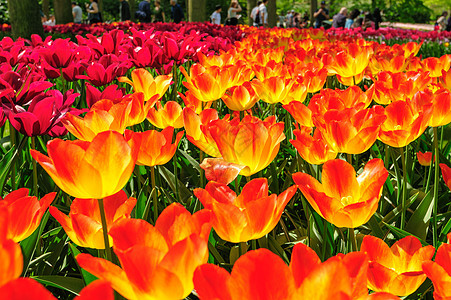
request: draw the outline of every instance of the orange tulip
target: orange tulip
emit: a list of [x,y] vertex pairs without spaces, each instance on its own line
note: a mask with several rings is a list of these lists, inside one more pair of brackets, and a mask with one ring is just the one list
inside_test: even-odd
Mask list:
[[[63,124],[69,132],[79,139],[85,141],[92,141],[97,134],[104,131],[113,130],[123,134],[127,125],[128,127],[126,116],[127,111],[122,110],[119,106],[114,104],[111,100],[101,100],[92,106],[94,107],[83,117],[70,114],[67,114],[63,120]],[[102,109],[107,108],[107,111]]]
[[172,127],[167,127],[160,132],[154,130],[150,130],[143,132],[135,132],[127,130],[125,133],[125,138],[129,143],[132,149],[133,148],[139,149],[136,164],[141,165],[150,166],[163,165],[170,161],[176,152],[178,145],[185,131],[182,131],[177,133],[174,144],[172,143],[174,128]]
[[353,86],[344,90],[334,89],[336,90],[326,89],[322,90],[319,94],[314,95],[310,101],[308,107],[312,112],[313,116],[318,114],[323,115],[328,111],[333,109],[338,110],[343,110],[347,108],[354,108],[358,110],[365,108],[369,106],[372,100],[374,89],[373,87],[369,88],[365,93],[357,86]]
[[339,159],[327,161],[323,166],[322,179],[322,184],[310,175],[303,173],[297,173],[293,174],[293,180],[316,212],[328,221],[338,227],[343,227],[354,228],[362,225],[366,223],[376,211],[384,182],[388,176],[388,172],[384,167],[382,159],[372,159],[366,165],[363,172],[356,178],[356,174],[354,168],[348,163]]
[[252,108],[259,99],[257,95],[249,82],[245,82],[243,85],[239,86],[232,87],[229,91],[225,93],[222,99],[228,108],[234,111],[244,111]]
[[122,267],[100,258],[96,258],[86,254],[77,255],[77,260],[81,267],[101,279],[109,281],[114,289],[127,299],[182,299],[189,295],[193,288],[193,274],[196,267],[207,262],[208,258],[208,251],[207,242],[211,227],[209,223],[210,212],[203,210],[192,215],[182,206],[174,203],[163,211],[156,222],[155,227],[143,220],[133,219],[122,220],[113,227],[109,233],[114,242],[114,251],[118,257]]
[[126,77],[119,77],[118,80],[129,84],[133,87],[135,93],[140,93],[140,92],[144,94],[144,100],[147,101],[151,100],[155,95],[159,95],[155,101],[162,97],[164,95],[172,81],[172,74],[168,75],[160,75],[155,78],[145,69],[134,69],[131,74],[131,80]]
[[[23,259],[21,250],[20,245],[14,242],[14,241],[3,236],[4,237],[0,237],[0,257],[2,258],[0,262],[0,287],[13,280],[17,279],[21,275],[23,268]],[[3,221],[6,220],[6,213],[4,214],[0,212],[0,216],[3,217]]]
[[211,210],[214,216],[212,219],[212,226],[221,238],[227,241],[237,243],[259,238],[267,234],[275,227],[279,220],[287,203],[296,192],[296,187],[292,186],[278,196],[274,194],[268,196],[268,184],[266,178],[258,178],[250,181],[244,186],[240,195],[238,196],[225,184],[212,181],[208,182],[205,189],[195,189],[194,194],[201,201],[205,208]]
[[312,119],[312,111],[306,106],[302,103],[298,101],[293,101],[286,105],[283,105],[283,108],[286,109],[295,120],[297,122],[302,126],[307,127],[314,127],[314,125]]
[[[79,246],[98,249],[105,249],[102,226],[99,208],[97,199],[82,199],[76,198],[71,205],[69,216],[61,212],[55,207],[50,207],[50,213],[62,226],[66,233],[73,242]],[[104,198],[104,203],[107,227],[108,227],[108,232],[117,221],[130,217],[130,214],[136,204],[136,198],[128,198],[125,192],[122,190],[115,194]],[[110,237],[110,245],[112,245],[112,240]]]
[[438,248],[437,253],[435,257],[435,262],[429,261],[424,262],[422,266],[423,271],[427,276],[433,282],[434,288],[434,299],[438,300],[442,300],[451,299],[451,233],[448,233],[448,244],[443,244]]
[[0,198],[0,209],[4,208],[6,214],[4,217],[10,220],[6,225],[6,237],[16,242],[20,242],[30,236],[37,228],[40,224],[42,218],[47,209],[55,197],[56,193],[50,193],[46,195],[39,200],[34,196],[28,196],[29,190],[25,188],[21,188],[8,194],[5,198]]
[[399,240],[390,248],[381,239],[366,235],[363,239],[360,251],[367,254],[369,259],[368,280],[368,288],[374,291],[386,292],[400,296],[406,296],[411,294],[416,291],[421,284],[425,281],[426,277],[422,270],[422,262],[430,261],[435,252],[434,246],[429,246],[423,247],[418,239],[412,236],[409,236]]
[[262,65],[258,64],[253,65],[253,70],[255,74],[255,76],[259,81],[263,81],[266,79],[273,77],[289,78],[291,77],[289,73],[288,69],[283,63],[279,63],[273,60],[271,60],[266,64]]
[[441,86],[445,89],[451,90],[451,69],[450,69],[447,71],[442,70],[442,76],[439,78]]
[[209,131],[217,146],[224,160],[235,164],[247,166],[239,173],[244,176],[249,176],[267,167],[273,160],[277,154],[280,146],[280,142],[284,140],[285,136],[283,132],[284,126],[282,122],[276,123],[275,116],[269,117],[263,121],[253,116],[247,115],[240,122],[238,117],[230,121],[218,119],[209,124]]
[[[270,104],[273,104],[281,102],[284,103],[289,103],[291,98],[289,95],[291,90],[294,83],[293,80],[278,76],[267,78],[265,80],[261,81],[255,78],[251,83],[259,99]],[[306,95],[306,89],[304,85],[303,87]]]
[[269,250],[263,248],[253,251],[251,251],[240,257],[235,263],[231,274],[221,267],[211,264],[205,264],[196,269],[194,276],[194,286],[201,300],[213,299],[226,300],[245,300],[258,299],[262,300],[277,299],[294,299],[295,287],[293,277],[288,266],[284,262],[281,258]]
[[180,128],[184,126],[183,120],[182,109],[178,103],[174,101],[168,101],[164,107],[158,101],[156,105],[158,109],[152,108],[150,109],[147,115],[147,120],[153,125],[158,128],[165,129],[163,128],[171,127],[176,128]]
[[300,129],[293,130],[293,134],[296,136],[296,140],[290,140],[290,142],[297,150],[301,156],[304,160],[311,164],[315,164],[319,165],[333,159],[337,156],[337,152],[333,152],[321,136],[319,130],[315,130],[313,136],[311,135],[312,131],[312,128],[301,126]]
[[[335,54],[335,56],[332,60],[331,64],[327,65],[328,71],[332,74],[337,74],[342,77],[347,78],[351,78],[362,74],[368,65],[371,58],[373,54],[373,48],[370,46],[361,46],[355,43],[349,43],[346,49],[339,52]],[[354,84],[358,84],[360,82],[356,80]]]
[[186,107],[183,111],[184,122],[186,131],[187,139],[202,151],[213,157],[220,157],[221,155],[215,142],[210,133],[207,129],[211,121],[218,119],[218,112],[214,109],[206,109],[200,112],[199,116],[190,108]]
[[418,152],[417,153],[417,158],[420,165],[425,166],[430,166],[432,161],[432,152],[426,152],[424,153],[420,151]]
[[432,95],[429,91],[425,91],[417,93],[413,98],[420,98],[418,102],[422,101],[423,103],[430,104],[427,102],[432,101],[432,108],[431,117],[429,122],[429,126],[434,127],[443,126],[451,123],[451,92],[446,89],[440,89]]
[[79,296],[75,297],[74,300],[93,300],[97,299],[108,300],[114,300],[114,292],[112,288],[110,283],[104,280],[95,280],[95,281],[91,283],[87,286],[81,290]]
[[79,198],[91,198],[100,199],[117,193],[127,182],[133,171],[138,153],[138,149],[133,149],[128,145],[123,136],[114,131],[107,131],[98,134],[91,142],[81,141],[65,141],[58,139],[51,140],[47,143],[48,157],[34,150],[30,150],[32,156],[44,169],[52,178],[55,183],[64,191],[70,195]]
[[430,57],[426,58],[421,61],[421,66],[424,71],[430,71],[429,76],[434,78],[443,76],[442,75],[442,71],[443,71],[447,72],[450,68],[451,62],[451,55],[447,54],[449,55],[443,55],[443,56],[439,58],[435,57]]
[[374,101],[380,104],[386,105],[399,100],[405,101],[407,98],[411,98],[419,91],[423,90],[432,82],[428,72],[419,71],[419,72],[394,73],[384,71],[377,74],[377,79],[374,84]]
[[384,109],[380,106],[375,106],[371,108],[359,110],[352,108],[345,109],[340,111],[336,110],[331,110],[325,113],[324,116],[318,115],[313,115],[313,121],[315,125],[320,132],[324,140],[330,147],[331,151],[353,154],[359,154],[364,152],[370,148],[376,140],[380,131],[380,127],[386,118],[384,114]]
[[1,299],[16,300],[56,300],[56,298],[43,286],[36,281],[30,278],[18,278],[9,282],[2,286],[0,285],[0,295]]
[[290,266],[286,265],[279,256],[264,248],[249,252],[239,258],[235,263],[231,274],[216,265],[206,264],[199,267],[194,274],[194,285],[201,299],[239,300],[256,299],[307,299],[312,300],[335,299],[360,299],[368,295],[368,291],[365,285],[366,279],[366,273],[368,266],[365,255],[358,253],[352,253],[345,256],[335,256],[322,264],[314,251],[302,244],[296,244],[293,248],[292,260]]
[[408,98],[407,101],[398,101],[390,103],[385,109],[385,114],[387,118],[381,126],[380,132],[378,138],[384,143],[393,147],[403,147],[409,144],[420,136],[428,126],[432,111],[432,102],[421,106],[415,104],[415,100],[411,101]]
[[205,109],[211,108],[212,102],[203,102],[195,97],[193,93],[188,90],[189,91],[186,91],[185,95],[179,92],[178,94],[182,99],[186,107],[191,109],[192,110],[197,114],[199,114]]
[[441,169],[443,178],[446,185],[451,189],[451,168],[447,166],[448,165],[441,163],[443,164],[439,164],[439,165]]
[[226,162],[221,158],[205,158],[199,166],[205,171],[205,176],[208,181],[216,181],[216,182],[228,185],[230,183],[239,175],[239,172],[246,166],[243,166],[227,162]]
[[229,69],[214,66],[207,68],[204,67],[199,64],[196,64],[190,67],[190,76],[181,65],[180,70],[185,77],[187,81],[182,84],[192,93],[194,97],[204,102],[214,101],[220,99],[231,85],[231,75]]
[[312,67],[310,67],[304,72],[303,77],[303,83],[307,88],[307,92],[310,93],[315,93],[323,89],[325,83],[327,78],[327,69],[323,68],[320,69]]
[[378,54],[380,55],[374,55],[370,62],[369,67],[371,70],[372,74],[376,74],[382,71],[387,71],[395,73],[404,72],[410,60],[410,58],[399,55],[397,55],[392,52],[384,55]]

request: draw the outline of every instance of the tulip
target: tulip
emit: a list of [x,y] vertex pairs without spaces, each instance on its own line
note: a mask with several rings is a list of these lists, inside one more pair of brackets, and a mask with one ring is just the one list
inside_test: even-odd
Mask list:
[[441,169],[443,178],[446,185],[451,189],[451,168],[447,166],[448,165],[441,163],[443,164],[439,164],[439,165]]
[[99,133],[111,130],[123,134],[127,125],[126,113],[128,116],[128,112],[123,110],[120,106],[115,105],[109,100],[101,100],[96,103],[91,110],[83,117],[76,116],[71,114],[66,115],[62,122],[66,129],[76,137],[81,140],[86,141],[92,141]]
[[174,144],[173,142],[172,144],[174,128],[172,127],[166,127],[163,131],[159,132],[155,130],[151,130],[143,132],[135,132],[128,130],[125,133],[125,138],[129,143],[132,148],[138,149],[138,157],[136,163],[139,165],[153,166],[166,164],[174,155],[181,139],[184,133],[183,131],[177,133]]
[[[289,95],[292,90],[297,90],[293,86],[294,82],[293,80],[279,76],[267,78],[265,80],[261,81],[255,78],[251,83],[259,99],[270,104],[273,104],[281,102],[285,104],[289,103],[291,99],[290,95]],[[307,91],[305,86],[301,85],[305,96]],[[305,99],[305,97],[301,101]]]
[[117,85],[110,85],[106,87],[103,91],[100,91],[96,88],[87,82],[85,83],[86,87],[86,100],[88,107],[92,107],[95,103],[103,99],[107,99],[113,101],[113,103],[117,103],[123,100],[123,98],[125,94],[125,90],[124,88],[120,88],[119,89]]
[[379,139],[386,144],[393,147],[403,147],[409,144],[420,136],[428,126],[432,111],[432,105],[431,103],[423,105],[419,107],[416,105],[415,100],[411,101],[408,98],[407,101],[398,101],[390,103],[385,109],[385,114],[387,118],[381,126],[381,129],[379,135]]
[[386,292],[400,296],[407,296],[416,291],[421,284],[425,281],[426,277],[422,270],[422,262],[430,261],[435,252],[434,246],[429,246],[423,247],[418,239],[412,236],[408,236],[398,241],[390,248],[381,239],[371,236],[364,236],[360,251],[368,255],[369,262],[368,277],[368,288],[374,291]]
[[439,58],[435,57],[430,57],[426,58],[421,61],[421,66],[424,71],[430,71],[429,76],[434,78],[443,76],[442,75],[442,71],[443,71],[447,72],[450,68],[451,62],[451,55],[447,54]]
[[182,99],[186,107],[189,108],[197,114],[199,114],[205,109],[211,108],[212,102],[203,102],[195,97],[193,93],[188,90],[189,91],[186,91],[185,95],[179,92],[178,94]]
[[153,96],[158,94],[157,100],[163,96],[166,92],[170,85],[172,81],[172,75],[160,75],[155,78],[145,69],[136,69],[132,71],[131,80],[126,77],[121,77],[117,80],[130,84],[133,88],[135,92],[143,92],[145,101],[150,100]]
[[192,93],[194,97],[204,102],[214,101],[220,99],[231,85],[231,75],[228,69],[216,67],[212,67],[206,68],[198,64],[194,64],[190,69],[190,76],[183,67],[180,67],[181,72],[185,77],[187,81],[182,84]]
[[30,236],[38,227],[44,214],[51,203],[54,200],[56,193],[50,193],[38,200],[36,196],[28,196],[29,190],[25,188],[20,189],[12,192],[3,198],[0,197],[0,209],[5,207],[6,218],[10,220],[6,225],[7,231],[6,236],[15,242],[19,242]]
[[109,282],[104,280],[95,280],[95,281],[91,283],[87,286],[81,290],[79,296],[75,297],[74,300],[92,300],[96,299],[109,300],[114,300],[114,292]]
[[237,111],[244,111],[252,108],[257,101],[259,100],[254,90],[249,82],[245,82],[243,85],[239,86],[232,87],[229,91],[225,93],[222,99],[226,105],[230,110]]
[[224,160],[235,164],[247,166],[239,173],[244,176],[249,176],[256,173],[265,168],[271,163],[277,154],[280,146],[280,142],[284,140],[285,136],[283,132],[284,124],[281,122],[277,123],[274,116],[268,118],[263,121],[253,116],[247,115],[240,122],[238,118],[228,121],[219,119],[214,121],[209,124],[209,131],[217,146]]
[[[20,245],[16,243],[10,239],[6,239],[5,236],[0,236],[0,255],[2,258],[0,264],[0,288],[7,283],[16,279],[21,275],[23,268],[23,259],[21,250]],[[5,215],[1,214],[1,209],[0,211],[0,216],[5,217]],[[3,219],[6,220],[6,218]]]
[[296,192],[296,187],[292,186],[278,196],[274,194],[268,196],[268,184],[266,178],[261,178],[257,179],[253,179],[244,186],[240,195],[238,196],[225,184],[209,181],[204,189],[195,189],[194,194],[201,201],[205,208],[211,210],[214,216],[212,219],[212,226],[221,238],[227,241],[237,243],[259,238],[267,234],[275,227],[279,220],[287,203]]
[[[327,66],[329,73],[333,74],[337,74],[342,77],[349,78],[357,76],[362,74],[369,63],[370,59],[373,54],[373,50],[371,46],[361,46],[354,43],[349,43],[346,50],[343,50],[335,54],[331,64]],[[354,84],[358,84],[360,81],[355,80]],[[360,80],[363,78],[359,76]]]
[[66,113],[72,112],[78,114],[82,112],[71,107],[75,99],[79,94],[72,93],[72,90],[66,92],[64,95],[60,92],[56,90],[51,90],[34,97],[30,102],[28,107],[24,107],[16,105],[11,108],[6,108],[5,112],[13,127],[21,133],[27,136],[35,136],[47,134],[51,136],[58,136],[66,134],[67,132],[61,123]]
[[296,140],[290,140],[290,142],[296,149],[304,160],[311,164],[315,164],[319,165],[333,159],[337,156],[337,152],[331,150],[327,143],[326,144],[318,130],[315,130],[313,137],[311,134],[312,128],[301,126],[301,128],[293,130],[293,134],[296,136]]
[[0,296],[2,299],[15,300],[57,300],[46,288],[36,281],[30,278],[18,278],[11,281],[2,286],[0,283]]
[[314,127],[314,125],[312,119],[312,111],[306,106],[301,102],[297,101],[293,101],[286,105],[283,105],[283,108],[286,109],[295,120],[297,122],[302,126],[307,127]]
[[343,110],[347,108],[354,108],[358,110],[365,108],[369,106],[372,100],[374,89],[373,87],[369,88],[365,93],[357,86],[352,86],[344,90],[334,89],[336,90],[326,89],[322,90],[319,94],[314,95],[310,101],[308,107],[312,112],[313,116],[318,114],[323,115],[330,110]]
[[[79,246],[98,249],[105,249],[102,226],[100,215],[99,207],[97,199],[82,199],[76,198],[71,205],[69,216],[67,216],[61,212],[55,207],[50,207],[50,213],[62,226],[66,233],[73,242]],[[104,198],[104,202],[106,221],[108,227],[108,231],[113,227],[116,222],[126,218],[130,218],[130,214],[136,204],[136,198],[128,198],[124,191],[119,191],[118,193]],[[112,245],[112,240],[110,236],[109,244]]]
[[442,70],[442,76],[439,78],[442,88],[447,89],[451,89],[451,71],[450,69],[447,71]]
[[353,228],[358,227],[366,223],[376,211],[381,194],[383,185],[389,175],[385,168],[381,159],[372,159],[366,164],[363,172],[356,178],[354,168],[348,163],[339,159],[327,161],[323,166],[322,179],[322,184],[310,175],[303,173],[297,173],[293,174],[293,180],[316,212],[328,221],[338,227],[344,227]]
[[230,274],[224,269],[212,264],[206,264],[198,267],[194,275],[194,285],[201,299],[241,300],[254,299],[309,299],[313,300],[328,299],[360,299],[368,296],[368,291],[365,285],[368,265],[364,255],[360,253],[352,253],[345,256],[339,256],[333,257],[322,264],[315,252],[303,244],[296,244],[293,248],[292,260],[288,267],[279,256],[264,248],[249,252],[242,256],[236,261]]
[[448,244],[444,243],[438,248],[437,253],[435,257],[435,262],[429,261],[424,262],[422,266],[422,270],[433,283],[434,287],[434,299],[441,300],[451,299],[451,233],[447,234],[448,240]]
[[[432,112],[431,118],[429,122],[429,126],[434,127],[443,126],[451,123],[451,92],[446,89],[439,89],[432,97]],[[418,94],[419,98],[425,95],[423,94]]]
[[158,128],[163,129],[169,127],[178,128],[182,128],[184,125],[183,121],[182,108],[177,102],[173,101],[168,101],[163,108],[159,101],[156,103],[157,109],[153,108],[150,109],[147,115],[147,120],[153,125]]
[[127,72],[131,65],[131,62],[127,60],[122,60],[114,54],[109,54],[107,55],[102,55],[98,61],[99,62],[93,62],[87,66],[86,71],[86,75],[79,75],[77,79],[86,79],[92,84],[96,86],[102,86],[111,83],[116,77],[124,75]]
[[205,176],[208,181],[216,181],[216,182],[228,185],[230,183],[238,176],[240,172],[245,166],[243,166],[227,162],[226,162],[221,158],[205,158],[199,166],[205,171]]
[[52,178],[55,183],[64,191],[70,195],[79,198],[91,198],[100,199],[117,193],[127,182],[134,169],[138,149],[132,149],[118,132],[111,131],[107,131],[98,134],[91,142],[81,141],[64,141],[59,139],[55,139],[48,142],[47,146],[49,157],[46,156],[34,150],[30,150],[32,156],[44,169]]
[[324,116],[316,115],[313,118],[314,124],[320,132],[323,139],[330,147],[331,151],[353,154],[359,154],[364,152],[370,148],[375,142],[380,130],[380,127],[386,118],[383,107],[376,106],[369,109],[358,110],[354,108],[350,108],[339,111],[337,110],[331,110],[325,113]]
[[212,136],[208,130],[209,124],[214,120],[218,119],[218,112],[214,109],[206,109],[197,114],[190,108],[186,107],[183,111],[183,115],[187,138],[188,140],[202,151],[213,157],[220,157],[221,155],[215,142]]
[[103,259],[93,257],[88,254],[78,254],[77,259],[80,266],[92,274],[111,283],[113,289],[128,299],[181,299],[187,297],[193,289],[193,274],[196,267],[207,262],[208,258],[208,251],[207,242],[211,227],[209,223],[209,212],[203,210],[192,215],[180,204],[172,204],[161,213],[154,227],[143,220],[133,219],[123,220],[115,225],[109,232],[114,242],[114,250],[119,259],[121,267]]
[[231,274],[221,267],[211,264],[205,264],[196,269],[194,276],[194,284],[196,291],[201,299],[240,300],[260,299],[264,300],[268,299],[294,299],[295,287],[294,280],[289,268],[280,257],[268,250],[263,248],[253,251],[251,251],[240,257],[235,263]]
[[425,166],[430,166],[432,161],[432,152],[424,152],[419,151],[418,153],[417,151],[417,158],[420,165]]

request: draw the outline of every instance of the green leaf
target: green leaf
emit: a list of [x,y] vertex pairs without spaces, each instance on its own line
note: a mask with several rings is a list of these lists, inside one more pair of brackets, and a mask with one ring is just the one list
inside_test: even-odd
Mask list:
[[372,231],[372,235],[373,235],[383,240],[384,234],[379,224],[379,223],[374,215],[373,215],[368,222],[368,224],[370,227]]
[[[161,175],[164,179],[169,185],[174,193],[176,193],[175,182],[175,177],[173,173],[163,166],[159,166],[158,169]],[[177,179],[179,192],[181,197],[181,200],[184,204],[191,196],[192,198],[192,194],[181,181]]]
[[392,232],[397,239],[401,239],[406,237],[409,236],[414,236],[419,239],[422,245],[425,246],[429,245],[427,242],[417,236],[398,228],[390,225],[386,223],[384,223]]
[[[83,269],[77,264],[77,267],[81,272],[85,285],[89,285],[92,282],[98,278],[95,276]],[[77,256],[81,253],[73,243],[69,243],[69,247],[73,257],[75,261]]]
[[406,231],[411,233],[416,236],[420,237],[422,239],[426,239],[427,234],[430,220],[432,214],[433,206],[433,195],[430,190],[424,197],[419,205],[416,209],[413,214],[410,218],[405,228]]
[[180,149],[178,149],[178,153],[179,152],[188,160],[192,167],[194,167],[200,174],[201,170],[201,169],[199,165],[199,162],[196,160],[190,155],[186,152]]
[[6,154],[0,161],[0,184],[2,195],[3,193],[3,189],[11,169],[22,150],[22,149],[26,143],[26,138],[24,137],[21,142],[17,148],[18,149],[10,149]]
[[79,293],[83,288],[85,286],[83,280],[78,278],[58,276],[51,275],[49,276],[31,276],[31,278],[37,281],[42,284],[51,286],[65,290],[70,292],[76,295],[79,295]]

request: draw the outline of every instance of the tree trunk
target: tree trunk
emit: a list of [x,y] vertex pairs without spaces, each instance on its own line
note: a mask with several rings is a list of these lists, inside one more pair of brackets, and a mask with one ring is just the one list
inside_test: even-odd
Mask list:
[[48,18],[49,14],[50,14],[49,1],[50,0],[42,0],[42,10],[45,16]]
[[53,2],[54,6],[55,18],[55,23],[58,24],[64,24],[68,23],[73,22],[73,17],[72,13],[71,0],[54,0]]
[[185,0],[185,6],[186,10],[185,21],[189,21],[191,16],[190,9],[190,1],[192,0]]
[[206,13],[206,0],[189,0],[188,9],[189,21],[192,22],[203,22],[207,20]]
[[253,20],[250,16],[251,13],[253,8],[257,5],[257,0],[247,0],[248,19],[248,25],[251,26],[253,25]]
[[318,5],[317,0],[310,0],[310,14],[311,26],[313,27],[315,20],[314,16],[313,16],[317,9]]
[[277,23],[277,10],[276,12],[277,7],[276,0],[269,0],[267,3],[268,19],[268,23],[269,27],[275,27]]
[[99,10],[102,14],[103,12],[103,0],[98,0],[98,4]]
[[127,2],[129,2],[131,18],[131,21],[135,22],[136,20],[135,18],[136,4],[135,0],[130,0]]
[[37,0],[8,0],[8,7],[11,24],[13,38],[23,37],[24,38],[30,38],[32,34],[38,34],[44,36],[42,22],[41,24],[40,8],[39,4]]

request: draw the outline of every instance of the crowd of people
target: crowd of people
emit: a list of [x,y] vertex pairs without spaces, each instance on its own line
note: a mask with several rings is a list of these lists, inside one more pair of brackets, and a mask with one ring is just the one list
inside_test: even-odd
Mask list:
[[[342,7],[339,12],[332,17],[331,27],[336,28],[345,28],[349,29],[362,27],[363,29],[372,28],[376,30],[379,29],[380,24],[382,21],[381,11],[379,8],[375,8],[373,12],[367,11],[361,11],[357,9],[350,11],[345,7]],[[319,9],[313,15],[315,19],[314,27],[317,28],[324,26],[326,21],[330,20],[329,12],[326,6],[326,2],[322,1]]]
[[448,18],[447,19],[448,13],[449,12],[445,11],[439,16],[435,25],[439,31],[451,31],[451,16]]

